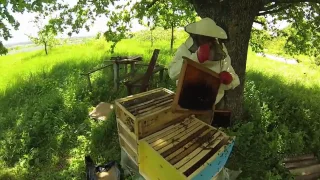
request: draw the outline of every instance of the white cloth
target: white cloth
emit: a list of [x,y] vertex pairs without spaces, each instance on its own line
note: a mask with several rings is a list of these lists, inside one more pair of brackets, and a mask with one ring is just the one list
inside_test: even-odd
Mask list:
[[[223,45],[223,49],[227,56],[224,60],[220,61],[207,61],[203,63],[202,62],[202,66],[206,67],[215,72],[219,74],[220,72],[225,71],[229,72],[232,76],[233,77],[233,81],[228,85],[221,84],[218,92],[215,104],[216,104],[221,100],[224,95],[224,91],[227,90],[233,89],[239,85],[240,81],[238,76],[231,65],[231,60],[226,48],[224,44],[221,45]],[[182,56],[188,57],[189,58],[198,63],[199,63],[197,55],[197,52],[193,53],[190,52],[189,49],[193,44],[193,40],[190,36],[177,50],[173,59],[168,66],[169,76],[172,80],[176,80],[177,85],[181,69],[183,64],[183,60]]]

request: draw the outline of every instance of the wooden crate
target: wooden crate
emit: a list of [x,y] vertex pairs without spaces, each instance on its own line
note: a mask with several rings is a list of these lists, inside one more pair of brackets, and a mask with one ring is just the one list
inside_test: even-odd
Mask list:
[[179,117],[188,115],[185,113],[172,113],[171,108],[173,100],[175,94],[171,91],[167,89],[163,88],[159,88],[147,92],[141,93],[124,98],[116,100],[115,105],[116,116],[118,120],[122,122],[128,128],[130,132],[134,133],[137,139],[141,139],[170,125],[174,123]]
[[209,180],[214,178],[221,170],[224,166],[230,154],[234,144],[235,137],[230,137],[213,127],[206,124],[193,116],[183,121],[170,126],[147,137],[139,141],[138,151],[139,171],[146,179],[168,179],[183,180],[187,179],[200,180]]
[[189,115],[185,113],[172,113],[171,108],[174,96],[173,92],[164,88],[159,88],[153,90],[119,99],[115,101],[115,108],[119,138],[120,146],[137,165],[138,163],[138,140],[143,138],[154,133],[163,129],[175,123],[183,120],[183,119]]
[[211,70],[202,66],[198,63],[197,63],[186,57],[183,56],[184,60],[181,72],[179,78],[177,89],[172,108],[173,112],[189,112],[193,114],[208,114],[213,112],[216,99],[220,85],[220,79],[218,74]]

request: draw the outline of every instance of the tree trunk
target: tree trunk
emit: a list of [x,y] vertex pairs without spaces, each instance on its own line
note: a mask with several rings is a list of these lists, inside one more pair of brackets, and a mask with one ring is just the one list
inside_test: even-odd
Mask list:
[[234,89],[225,92],[226,108],[232,110],[232,121],[238,120],[242,120],[243,110],[243,94],[245,79],[246,65],[248,48],[251,31],[254,19],[257,14],[263,5],[259,0],[252,1],[250,0],[225,0],[220,2],[211,0],[212,1],[206,0],[208,1],[193,1],[194,6],[200,17],[210,17],[215,21],[217,25],[221,27],[226,31],[228,35],[228,39],[224,42],[228,50],[228,52],[231,58],[232,65],[239,77],[240,81],[240,85]]
[[47,45],[46,41],[44,44],[45,48],[45,52],[47,56],[48,54]]
[[174,23],[172,23],[171,26],[171,42],[170,49],[172,53],[173,50],[174,36]]

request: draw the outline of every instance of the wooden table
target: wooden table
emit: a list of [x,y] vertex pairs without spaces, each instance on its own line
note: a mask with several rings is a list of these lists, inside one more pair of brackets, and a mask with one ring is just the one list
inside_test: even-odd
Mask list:
[[104,61],[107,63],[111,63],[113,64],[112,68],[113,66],[114,84],[114,89],[117,90],[119,89],[120,81],[120,76],[119,71],[120,69],[120,65],[124,65],[125,71],[125,76],[129,75],[128,74],[128,71],[127,66],[130,65],[130,73],[131,73],[135,71],[135,64],[138,62],[142,61],[142,57],[140,56],[134,56],[128,57],[120,56],[118,57],[112,57],[110,58],[112,59]]

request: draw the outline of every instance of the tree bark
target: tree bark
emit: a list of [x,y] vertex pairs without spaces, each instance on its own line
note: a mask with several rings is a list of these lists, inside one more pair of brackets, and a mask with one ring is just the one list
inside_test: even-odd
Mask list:
[[48,54],[47,45],[46,41],[44,44],[45,48],[45,52],[47,56]]
[[174,36],[174,23],[172,23],[171,26],[171,42],[170,49],[172,53],[173,50]]
[[243,113],[243,94],[244,88],[246,67],[248,47],[250,38],[251,31],[254,19],[263,5],[259,0],[251,1],[253,0],[226,0],[220,1],[216,0],[197,1],[195,0],[192,2],[199,16],[203,18],[208,17],[212,18],[218,26],[222,27],[228,34],[228,40],[224,41],[231,59],[232,65],[239,77],[240,81],[240,85],[234,89],[225,92],[225,96],[226,108],[232,111],[232,121],[235,122],[235,120],[241,120]]

